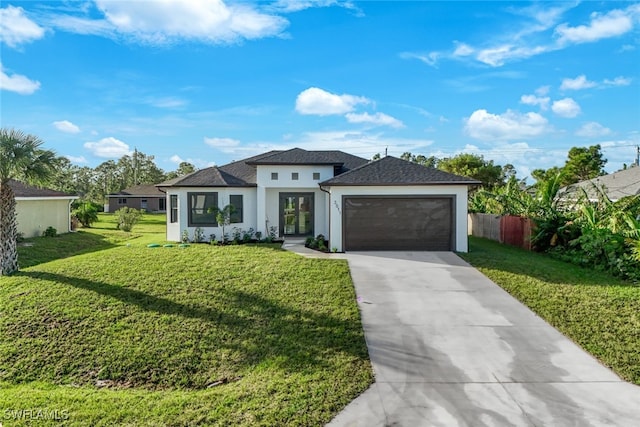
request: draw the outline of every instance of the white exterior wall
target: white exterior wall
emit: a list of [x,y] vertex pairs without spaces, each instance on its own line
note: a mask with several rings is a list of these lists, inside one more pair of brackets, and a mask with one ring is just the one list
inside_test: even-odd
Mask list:
[[68,233],[70,230],[70,204],[73,199],[67,198],[38,198],[16,197],[16,209],[18,225],[18,232],[23,233],[25,238],[42,236],[43,232],[50,226],[54,227],[58,233]]
[[329,203],[330,219],[330,229],[329,238],[331,246],[338,248],[338,251],[343,251],[342,214],[343,205],[342,200],[343,196],[454,196],[455,224],[454,251],[463,252],[468,252],[467,219],[467,201],[468,189],[466,185],[430,185],[428,186],[337,186],[329,188],[331,194]]
[[[188,221],[189,217],[188,206],[188,193],[197,192],[218,192],[218,207],[223,208],[230,203],[230,195],[243,195],[243,222],[231,224],[224,229],[227,234],[235,227],[245,230],[252,228],[256,231],[256,188],[248,187],[186,187],[184,188],[167,188],[167,241],[173,241],[177,242],[181,240],[181,235],[184,230],[188,230],[190,239],[193,239],[193,233],[196,227],[189,227]],[[176,224],[170,222],[171,209],[170,203],[170,195],[178,195],[178,216]],[[201,227],[207,240],[210,234],[215,234],[217,239],[221,239],[222,235],[222,227]]]
[[[290,193],[314,193],[314,235],[323,234],[328,235],[329,228],[328,205],[328,195],[319,189],[318,183],[333,177],[333,166],[293,165],[258,165],[257,170],[257,224],[255,228],[267,236],[269,227],[273,226],[278,227],[278,233],[282,232],[279,228],[280,217],[279,206],[279,193],[285,192]],[[273,172],[278,173],[278,180],[272,180],[270,176]],[[320,173],[320,180],[314,180],[313,176],[314,172]],[[298,173],[298,180],[292,180],[292,173]]]

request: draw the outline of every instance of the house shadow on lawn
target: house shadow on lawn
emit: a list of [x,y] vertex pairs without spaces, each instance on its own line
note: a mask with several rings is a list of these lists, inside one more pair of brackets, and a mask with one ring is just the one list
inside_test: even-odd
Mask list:
[[515,274],[528,276],[551,284],[566,285],[578,284],[582,286],[591,286],[604,287],[608,286],[629,287],[638,287],[638,284],[623,280],[608,273],[557,259],[548,254],[530,251],[481,238],[469,238],[469,253],[458,255],[475,267],[484,268]]
[[[206,375],[212,354],[223,348],[235,354],[233,367],[237,374],[264,363],[289,373],[314,371],[329,367],[336,368],[332,356],[339,354],[346,355],[352,363],[370,363],[359,316],[349,319],[341,319],[315,311],[290,307],[254,294],[224,287],[219,289],[223,310],[207,306],[205,301],[201,304],[184,303],[123,286],[46,272],[22,271],[17,275],[88,290],[109,298],[115,298],[126,305],[122,309],[134,318],[140,319],[129,306],[134,306],[147,313],[144,317],[144,324],[138,324],[134,319],[126,328],[142,330],[167,316],[176,316],[181,327],[179,342],[172,342],[170,346],[186,349],[199,348],[198,352],[188,352],[189,366],[176,363],[170,358],[155,359],[158,350],[164,343],[154,341],[152,350],[141,344],[134,349],[138,358],[149,361],[153,366],[145,366],[145,370],[158,373],[155,379],[151,379],[143,372],[133,371],[122,373],[117,378],[101,378],[118,383],[155,389],[173,388],[204,389],[210,380]],[[116,334],[108,337],[114,347],[122,337]],[[87,364],[96,363],[91,356],[84,355]],[[172,383],[172,378],[180,378],[179,383]],[[141,356],[140,352],[148,352],[149,357]],[[46,363],[57,363],[51,360]]]
[[38,237],[29,239],[23,244],[18,247],[18,258],[20,268],[26,268],[56,260],[70,257],[86,253],[99,251],[111,248],[117,246],[103,235],[81,231],[77,232],[64,234],[54,237]]

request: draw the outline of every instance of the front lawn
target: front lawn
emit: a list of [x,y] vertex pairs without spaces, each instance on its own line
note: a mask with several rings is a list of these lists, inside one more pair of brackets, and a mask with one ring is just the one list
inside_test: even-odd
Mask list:
[[470,253],[459,255],[538,314],[552,325],[592,354],[626,380],[640,385],[640,286],[630,284],[605,273],[597,272],[553,259],[543,254],[529,252],[497,243],[489,240],[470,237]]
[[[49,261],[42,253],[14,276],[0,278],[0,406],[6,426],[34,423],[33,415],[18,416],[20,410],[37,410],[67,418],[64,425],[324,425],[372,382],[373,378],[353,289],[346,261],[302,258],[271,245],[251,245],[216,247],[197,244],[187,248],[146,248],[146,242],[156,240],[160,244],[165,236],[154,228],[136,227],[128,238],[109,227],[109,216],[101,216],[101,222],[88,231],[49,239],[32,239],[33,246],[20,248],[21,263],[29,259],[28,252],[53,243],[65,248],[84,236],[94,242],[96,246],[79,248],[79,256],[63,250],[63,258]],[[58,421],[38,418],[37,425],[55,425]]]

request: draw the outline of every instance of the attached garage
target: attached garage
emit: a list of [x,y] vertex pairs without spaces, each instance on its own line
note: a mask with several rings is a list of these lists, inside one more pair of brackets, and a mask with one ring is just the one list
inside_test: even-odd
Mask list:
[[344,250],[400,250],[433,251],[450,251],[454,246],[454,197],[420,196],[392,196],[382,197],[344,196],[343,203]]
[[330,195],[329,212],[330,246],[340,251],[390,250],[407,251],[451,251],[466,252],[468,248],[467,223],[467,199],[469,186],[481,184],[477,181],[389,156],[366,164],[320,183],[321,189]]

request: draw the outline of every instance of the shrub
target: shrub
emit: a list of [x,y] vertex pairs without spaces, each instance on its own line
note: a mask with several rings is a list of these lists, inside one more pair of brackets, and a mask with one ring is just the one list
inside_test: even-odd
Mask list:
[[127,207],[123,207],[115,212],[118,220],[118,228],[123,231],[130,232],[136,223],[142,218],[143,212],[139,210],[132,208]]
[[260,242],[262,239],[262,232],[258,231],[255,232],[255,237],[258,242]]
[[232,232],[232,240],[234,244],[238,244],[241,240],[242,238],[242,234],[243,234],[241,229],[237,227],[233,227]]
[[197,243],[199,243],[203,242],[205,238],[204,231],[201,227],[196,227],[194,230],[194,234],[193,241]]
[[242,239],[244,243],[249,243],[253,237],[254,233],[254,229],[253,228],[249,228],[248,230],[243,233]]
[[190,239],[189,238],[189,232],[186,228],[181,234],[181,242],[184,243],[189,243]]
[[77,208],[73,210],[72,215],[76,217],[83,227],[90,228],[92,223],[96,222],[98,219],[98,210],[93,203],[85,202],[80,204]]
[[57,231],[54,227],[50,226],[43,232],[43,236],[46,237],[56,237],[57,235]]

